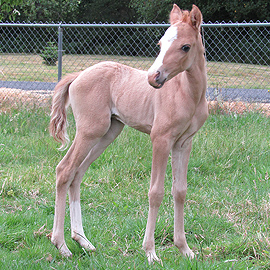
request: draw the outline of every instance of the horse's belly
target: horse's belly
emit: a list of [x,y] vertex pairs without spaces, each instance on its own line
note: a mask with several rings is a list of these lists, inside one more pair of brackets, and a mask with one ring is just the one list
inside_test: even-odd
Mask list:
[[113,107],[111,111],[112,113],[112,118],[114,118],[126,125],[127,125],[140,131],[145,133],[150,134],[152,128],[152,124],[151,117],[148,116],[150,115],[143,117],[142,113],[138,114],[136,112],[136,110],[133,111],[133,113],[126,112],[122,113],[117,110],[117,108]]

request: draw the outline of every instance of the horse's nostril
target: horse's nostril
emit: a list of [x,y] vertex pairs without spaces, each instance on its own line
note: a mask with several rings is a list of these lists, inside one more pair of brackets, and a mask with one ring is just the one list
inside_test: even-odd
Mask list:
[[159,80],[160,76],[160,72],[158,71],[156,72],[155,81],[157,82]]

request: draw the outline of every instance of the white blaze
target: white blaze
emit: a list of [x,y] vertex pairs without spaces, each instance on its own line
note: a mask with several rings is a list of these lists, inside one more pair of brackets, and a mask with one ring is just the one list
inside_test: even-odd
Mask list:
[[177,39],[177,27],[175,26],[170,26],[166,31],[164,35],[161,39],[160,41],[161,45],[161,50],[158,56],[152,66],[149,68],[148,73],[148,74],[152,74],[154,73],[162,66],[164,57],[166,53],[175,39]]

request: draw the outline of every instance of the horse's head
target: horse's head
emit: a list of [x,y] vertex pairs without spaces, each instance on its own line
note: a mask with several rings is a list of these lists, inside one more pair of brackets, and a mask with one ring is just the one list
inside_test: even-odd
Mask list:
[[159,42],[160,48],[160,53],[153,64],[148,71],[148,81],[150,85],[156,88],[162,87],[164,83],[174,77],[179,73],[189,69],[192,65],[198,53],[203,53],[204,50],[202,44],[200,33],[200,26],[202,22],[202,15],[198,7],[194,5],[191,11],[182,11],[175,3],[170,14],[170,23],[171,25],[167,30]]

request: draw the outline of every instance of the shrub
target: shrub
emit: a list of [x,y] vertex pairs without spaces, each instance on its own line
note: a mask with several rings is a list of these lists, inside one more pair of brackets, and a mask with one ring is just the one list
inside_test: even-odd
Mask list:
[[49,66],[55,66],[58,59],[58,49],[54,42],[48,42],[46,47],[41,52],[40,56],[44,59],[43,63]]

